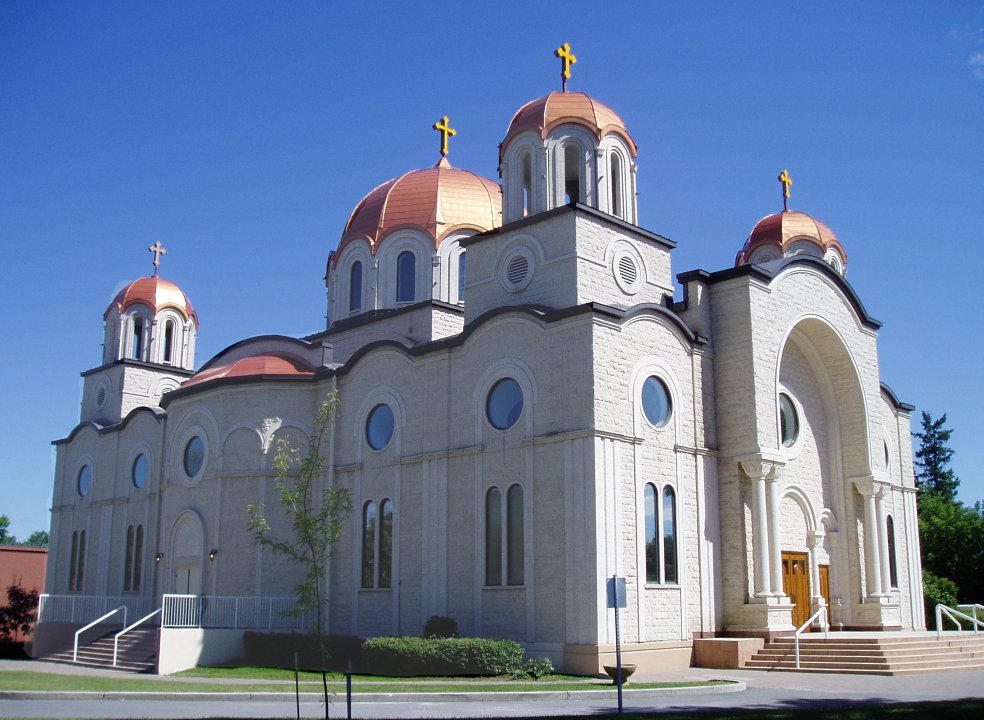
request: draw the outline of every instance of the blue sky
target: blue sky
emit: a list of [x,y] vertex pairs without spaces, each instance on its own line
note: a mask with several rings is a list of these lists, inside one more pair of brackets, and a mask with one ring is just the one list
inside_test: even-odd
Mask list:
[[963,500],[984,499],[980,279],[984,256],[984,8],[981,2],[674,3],[568,2],[559,3],[47,2],[0,2],[0,211],[2,327],[0,441],[5,461],[1,507],[19,538],[48,525],[53,459],[50,441],[65,436],[77,422],[81,371],[99,364],[103,312],[118,285],[152,271],[147,246],[159,240],[167,247],[161,274],[183,286],[201,317],[197,365],[242,337],[269,332],[304,334],[324,328],[324,265],[353,207],[366,192],[391,177],[438,160],[438,136],[429,126],[446,113],[457,130],[449,157],[453,164],[496,178],[497,147],[516,108],[560,86],[554,48],[567,41],[578,58],[570,88],[587,92],[619,112],[639,146],[640,225],[676,240],[673,271],[727,268],[756,220],[782,207],[776,173],[787,167],[793,178],[791,205],[831,225],[849,254],[848,277],[871,314],[885,323],[879,339],[882,377],[903,400],[950,420]]

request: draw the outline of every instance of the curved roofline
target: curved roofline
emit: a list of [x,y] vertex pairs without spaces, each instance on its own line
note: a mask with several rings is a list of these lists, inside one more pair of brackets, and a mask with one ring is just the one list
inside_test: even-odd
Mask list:
[[881,392],[886,395],[895,408],[897,410],[907,414],[914,410],[916,406],[900,401],[894,392],[885,382],[881,382],[880,385]]
[[306,383],[314,382],[318,377],[318,373],[316,369],[315,372],[301,375],[293,374],[286,375],[282,374],[265,374],[243,375],[231,377],[221,377],[212,379],[186,387],[182,386],[165,394],[161,400],[162,407],[166,409],[172,401],[221,387],[227,387],[248,384],[271,382],[283,382]]
[[140,413],[150,413],[157,421],[162,421],[166,415],[166,411],[161,408],[142,406],[130,411],[120,422],[104,426],[94,421],[85,421],[75,426],[65,438],[52,441],[52,445],[60,445],[70,443],[83,429],[92,429],[101,436],[121,431]]
[[208,369],[215,365],[220,358],[232,351],[250,344],[269,341],[278,341],[301,347],[306,351],[311,349],[315,346],[310,342],[290,336],[275,334],[264,334],[266,335],[253,336],[233,343],[217,353],[198,369],[195,374],[199,373]]

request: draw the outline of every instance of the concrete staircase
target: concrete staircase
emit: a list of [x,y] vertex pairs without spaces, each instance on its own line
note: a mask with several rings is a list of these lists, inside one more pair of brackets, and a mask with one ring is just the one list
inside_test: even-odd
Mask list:
[[794,641],[792,637],[778,639],[767,644],[746,663],[748,669],[883,675],[900,675],[918,673],[984,669],[984,636],[971,633],[945,633],[942,639],[937,639],[935,633],[903,635],[887,634],[858,634],[846,632],[831,634],[827,640],[821,634],[800,636],[800,669],[796,668]]
[[[82,636],[83,644],[79,644],[77,661],[73,661],[73,647],[38,658],[45,661],[80,665],[88,667],[118,670],[137,673],[154,673],[157,669],[158,630],[156,627],[135,629],[120,638],[117,665],[113,668],[113,656],[114,636],[119,631],[119,627],[109,630],[94,628]],[[87,635],[96,636],[94,640],[85,639]]]

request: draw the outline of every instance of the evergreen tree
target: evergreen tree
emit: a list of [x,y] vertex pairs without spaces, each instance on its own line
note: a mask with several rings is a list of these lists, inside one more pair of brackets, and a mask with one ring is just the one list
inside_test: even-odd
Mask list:
[[946,413],[934,421],[929,412],[923,411],[921,421],[922,431],[913,434],[921,443],[915,454],[916,482],[923,494],[933,494],[953,502],[956,498],[956,491],[960,482],[949,465],[955,451],[947,445],[953,431],[945,427]]
[[8,532],[10,521],[7,515],[0,515],[0,545],[11,545],[16,544],[16,538]]

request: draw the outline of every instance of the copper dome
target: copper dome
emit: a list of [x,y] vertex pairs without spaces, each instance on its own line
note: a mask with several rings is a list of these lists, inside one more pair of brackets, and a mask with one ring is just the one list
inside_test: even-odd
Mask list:
[[349,219],[334,257],[338,257],[345,244],[361,238],[368,242],[374,255],[385,236],[397,229],[410,228],[421,230],[434,239],[435,250],[447,235],[457,230],[484,232],[500,226],[502,222],[502,196],[499,184],[469,171],[454,168],[443,156],[434,167],[410,171],[375,188],[356,206]]
[[626,144],[633,157],[637,157],[637,147],[628,132],[622,120],[611,108],[581,92],[553,92],[546,96],[532,101],[519,109],[511,120],[507,133],[500,147],[500,151],[518,134],[525,131],[535,131],[544,139],[557,126],[567,123],[574,123],[587,128],[600,139],[609,134],[617,134]]
[[261,355],[249,356],[203,369],[183,384],[182,387],[188,387],[214,380],[256,376],[268,376],[280,379],[299,377],[312,377],[316,371],[308,362],[295,356],[284,353],[271,353]]
[[847,263],[847,255],[833,231],[824,223],[803,212],[786,210],[766,216],[755,225],[748,238],[736,257],[735,266],[748,263],[753,252],[759,247],[768,246],[776,248],[781,254],[785,254],[792,244],[801,240],[811,241],[819,247],[824,255],[830,248],[835,248],[839,254],[843,263]]
[[198,324],[198,318],[187,295],[175,284],[158,276],[140,278],[123,287],[116,295],[104,313],[104,320],[114,308],[121,312],[135,304],[143,304],[149,307],[156,313],[166,307],[172,308],[178,312],[186,319],[193,319],[197,328]]

